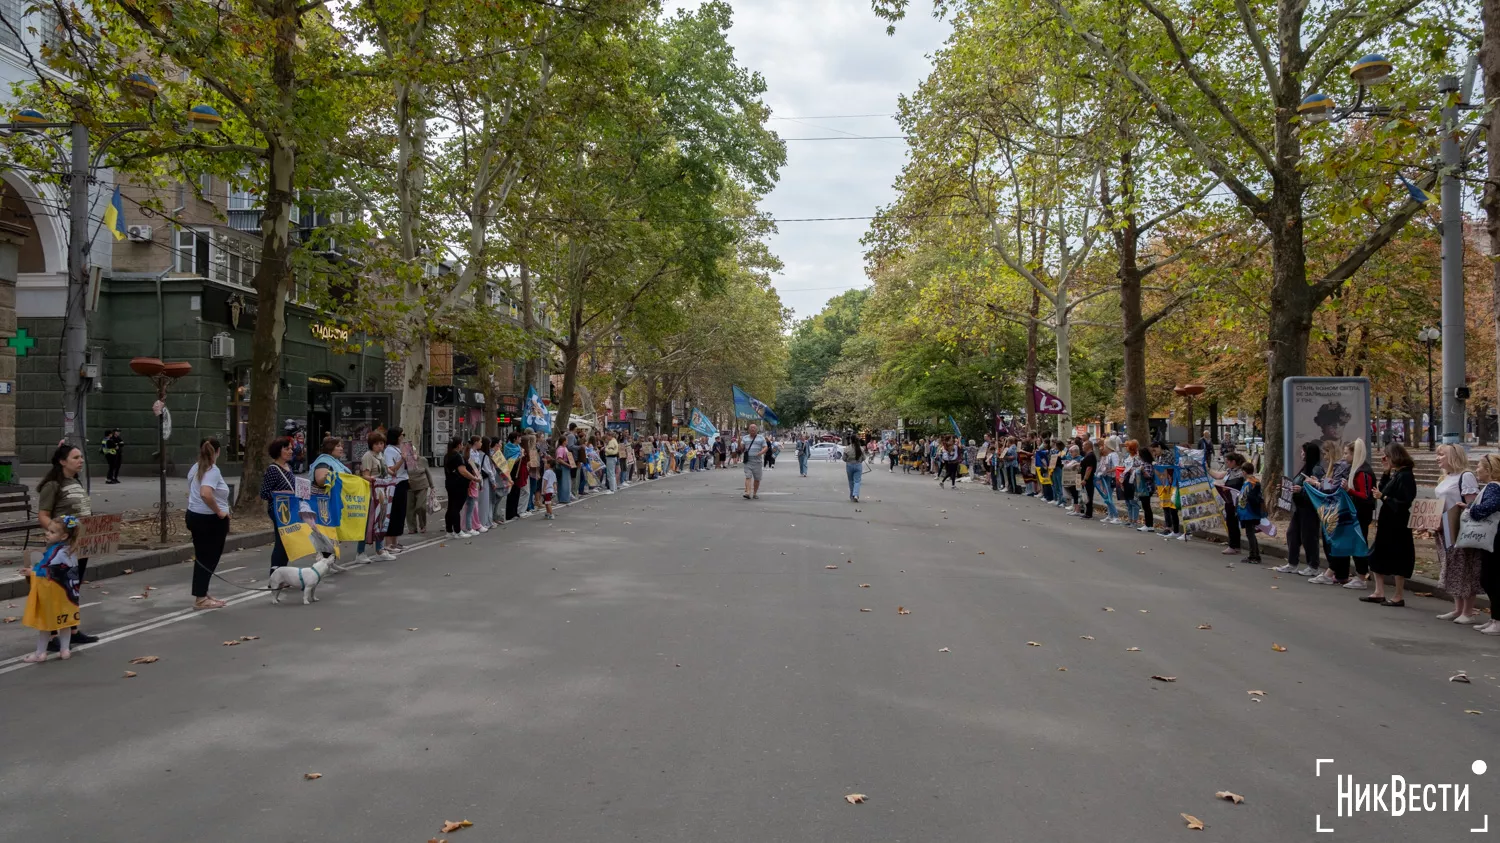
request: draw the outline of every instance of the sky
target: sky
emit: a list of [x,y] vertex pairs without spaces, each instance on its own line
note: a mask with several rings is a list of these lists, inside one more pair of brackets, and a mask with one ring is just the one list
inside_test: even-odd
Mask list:
[[[885,136],[900,134],[894,115],[899,94],[913,92],[930,71],[929,56],[941,46],[950,29],[946,23],[932,19],[928,0],[916,0],[893,36],[886,36],[886,22],[872,13],[869,0],[732,0],[735,20],[729,37],[741,65],[762,75],[768,84],[765,98],[775,119],[769,124],[787,143],[787,159],[776,188],[762,203],[762,209],[778,219],[869,216],[896,198],[892,186],[907,156],[904,140],[796,141],[792,138],[856,135]],[[785,265],[774,283],[783,302],[800,319],[816,314],[829,299],[845,290],[868,286],[860,241],[869,220],[829,222],[781,222],[769,245]],[[668,8],[697,8],[697,0],[679,0]]]

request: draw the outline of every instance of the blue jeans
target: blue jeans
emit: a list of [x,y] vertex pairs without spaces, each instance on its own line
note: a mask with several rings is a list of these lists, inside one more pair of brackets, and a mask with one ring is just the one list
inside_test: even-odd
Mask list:
[[617,466],[618,456],[606,456],[605,460],[606,464],[605,481],[606,479],[606,488],[612,491],[616,489]]
[[809,456],[808,454],[799,454],[798,457],[799,471],[802,476],[807,476]]
[[541,478],[539,474],[535,474],[529,477],[528,484],[528,498],[526,508],[527,512],[535,511],[536,507],[536,502],[539,496],[541,484]]
[[859,496],[864,466],[862,462],[846,462],[845,465],[851,497],[856,498]]
[[1136,497],[1132,496],[1125,499],[1128,520],[1133,523],[1137,522],[1141,516],[1141,509],[1139,500]]
[[1101,496],[1107,512],[1107,516],[1112,519],[1118,519],[1118,512],[1112,485],[1101,481],[1097,484],[1097,490]]
[[558,503],[563,504],[571,502],[572,498],[573,482],[573,470],[565,466],[557,466],[556,470],[558,481]]

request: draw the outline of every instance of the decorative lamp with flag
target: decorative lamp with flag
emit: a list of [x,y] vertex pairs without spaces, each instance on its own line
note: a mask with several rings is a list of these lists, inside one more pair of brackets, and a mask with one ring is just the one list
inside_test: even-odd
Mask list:
[[12,122],[20,124],[41,124],[49,122],[45,116],[38,110],[31,108],[23,108],[12,114]]
[[1373,53],[1359,58],[1350,69],[1350,76],[1360,85],[1370,87],[1387,83],[1394,65],[1385,55]]
[[1298,107],[1298,112],[1307,120],[1313,122],[1320,122],[1327,121],[1333,115],[1335,104],[1331,96],[1321,93],[1312,93],[1304,97]]
[[160,93],[160,89],[156,82],[147,73],[133,72],[126,76],[121,83],[121,87],[125,93],[148,102],[154,101]]
[[215,107],[205,104],[199,104],[193,106],[188,113],[188,120],[191,130],[199,132],[208,132],[216,130],[222,126],[224,119]]

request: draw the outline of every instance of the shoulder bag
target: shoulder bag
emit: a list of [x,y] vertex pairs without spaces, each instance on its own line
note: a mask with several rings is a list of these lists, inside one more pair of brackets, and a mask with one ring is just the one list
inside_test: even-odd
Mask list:
[[[1454,548],[1476,549],[1493,553],[1497,531],[1500,526],[1500,511],[1481,519],[1476,519],[1471,516],[1468,508],[1464,507],[1459,515],[1457,527],[1454,531],[1455,539]],[[1479,493],[1483,495],[1483,488]]]

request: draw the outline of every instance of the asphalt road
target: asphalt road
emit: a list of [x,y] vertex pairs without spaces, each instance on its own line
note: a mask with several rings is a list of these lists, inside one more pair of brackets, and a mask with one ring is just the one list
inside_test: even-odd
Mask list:
[[[179,566],[108,581],[86,591],[85,627],[113,635],[66,661],[26,667],[7,660],[28,650],[30,630],[0,626],[0,712],[7,727],[0,776],[0,841],[164,841],[692,841],[1157,841],[1192,834],[1180,813],[1203,820],[1202,840],[1469,840],[1481,821],[1500,834],[1500,641],[1431,618],[1445,606],[1416,597],[1404,611],[1358,604],[1353,593],[1226,562],[1215,549],[1069,519],[1037,502],[880,470],[868,476],[862,504],[847,501],[841,465],[816,463],[807,480],[784,458],[755,502],[741,499],[737,470],[679,476],[567,508],[551,524],[534,518],[477,539],[433,546],[329,580],[312,607],[248,593],[225,611],[185,614],[187,570]],[[1334,815],[1337,773],[1362,781],[1469,784],[1468,812]],[[230,579],[263,578],[263,552],[226,556]],[[471,820],[473,827],[442,835],[443,820]],[[1243,805],[1215,799],[1221,789],[1244,795]],[[1447,681],[1464,669],[1472,684]]]

